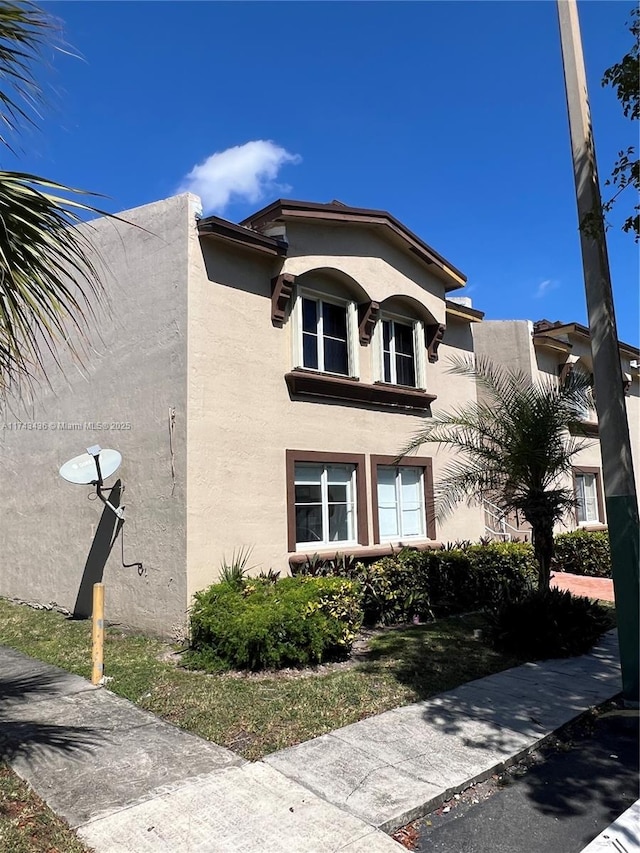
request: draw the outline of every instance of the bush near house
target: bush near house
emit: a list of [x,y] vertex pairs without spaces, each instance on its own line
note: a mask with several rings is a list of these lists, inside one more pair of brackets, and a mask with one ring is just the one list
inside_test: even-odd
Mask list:
[[221,582],[196,594],[191,613],[191,648],[184,658],[184,663],[191,668],[219,671],[231,668],[255,670],[312,664],[347,656],[362,621],[359,586],[354,581],[336,577],[319,578],[289,577],[274,582],[267,579],[245,579],[238,583]]
[[612,577],[611,563],[609,545],[609,536],[607,531],[595,531],[577,530],[556,536],[554,542],[554,556],[551,567],[554,572],[567,572],[580,575],[595,577]]
[[488,622],[487,637],[497,651],[506,651],[523,659],[534,660],[581,655],[589,651],[598,639],[616,623],[612,611],[584,597],[574,597],[570,592],[552,589],[542,594],[538,589],[520,599],[500,605],[487,613]]
[[415,616],[425,619],[471,611],[494,605],[499,601],[518,598],[530,589],[538,575],[532,547],[529,543],[491,543],[480,545],[465,544],[444,550],[423,551],[407,548],[392,556],[367,564],[361,562],[339,566],[339,561],[314,561],[300,570],[308,572],[314,571],[324,575],[329,571],[342,571],[360,584],[365,624],[389,625],[409,621]]

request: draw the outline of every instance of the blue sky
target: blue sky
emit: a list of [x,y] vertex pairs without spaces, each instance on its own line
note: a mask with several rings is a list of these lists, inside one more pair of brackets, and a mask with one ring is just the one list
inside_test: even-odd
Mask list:
[[[317,201],[341,200],[347,204],[388,210],[469,276],[467,294],[490,319],[524,318],[587,322],[555,2],[451,2],[229,2],[48,3],[45,7],[64,21],[65,38],[83,57],[53,54],[46,82],[53,91],[52,106],[44,113],[41,130],[24,140],[21,168],[110,196],[103,207],[115,212],[165,197],[186,186],[202,191],[208,210],[236,221],[278,196]],[[619,150],[635,143],[638,129],[623,117],[613,90],[600,87],[601,72],[628,51],[632,40],[625,25],[633,3],[595,0],[579,4],[600,174],[604,181]],[[620,339],[636,345],[639,339],[638,252],[632,238],[613,227],[608,236]],[[610,218],[615,225],[622,220],[622,208]]]

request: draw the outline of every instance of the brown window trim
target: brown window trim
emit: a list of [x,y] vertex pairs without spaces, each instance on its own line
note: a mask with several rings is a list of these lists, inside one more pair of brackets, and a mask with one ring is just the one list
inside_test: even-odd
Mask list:
[[601,477],[601,469],[597,467],[587,466],[573,466],[572,470],[573,480],[573,492],[576,499],[576,505],[574,513],[576,526],[583,525],[595,526],[597,523],[593,522],[579,522],[578,517],[576,474],[595,474],[596,491],[598,512],[598,522],[601,526],[606,526],[604,507]]
[[[380,542],[378,501],[377,494],[378,479],[377,466],[398,467],[418,467],[423,469],[423,481],[425,497],[425,508],[427,531],[427,537],[431,540],[436,540],[436,533],[432,459],[428,457],[404,457],[399,460],[398,456],[376,455],[370,455],[372,493],[372,515],[374,544],[385,544]],[[412,547],[410,539],[406,546]]]
[[570,424],[569,430],[570,434],[576,436],[599,437],[599,427],[597,421],[588,421],[584,420]]
[[[368,525],[365,454],[354,454],[314,451],[286,450],[287,510],[288,552],[296,552],[295,482],[295,462],[353,464],[356,468],[356,497],[357,519],[357,533],[358,545],[368,546]],[[332,545],[319,545],[321,550],[331,549]],[[342,551],[338,542],[335,549]],[[313,543],[309,543],[309,550],[313,549]]]
[[352,379],[300,368],[297,368],[285,375],[286,384],[291,395],[337,400],[353,403],[371,404],[386,408],[400,408],[427,411],[437,397],[422,390],[383,383],[368,384]]

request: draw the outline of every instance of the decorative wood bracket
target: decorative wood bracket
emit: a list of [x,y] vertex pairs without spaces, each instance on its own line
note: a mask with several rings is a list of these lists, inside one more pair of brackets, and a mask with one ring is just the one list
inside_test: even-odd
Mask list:
[[272,323],[277,326],[282,326],[284,319],[287,306],[292,295],[295,282],[295,275],[285,273],[279,275],[271,280],[272,295],[271,296],[272,307],[271,314]]
[[625,396],[630,396],[632,380],[628,376],[623,374],[623,390]]
[[434,363],[438,361],[438,348],[443,339],[446,328],[446,326],[442,324],[426,325],[426,342],[427,346],[428,360],[430,363]]
[[572,372],[575,366],[575,362],[569,362],[569,361],[559,366],[558,370],[559,372],[559,379],[561,386],[565,383],[569,376]]
[[370,343],[372,334],[379,315],[380,307],[378,302],[371,301],[359,304],[358,308],[359,324],[359,340],[361,345],[365,346]]

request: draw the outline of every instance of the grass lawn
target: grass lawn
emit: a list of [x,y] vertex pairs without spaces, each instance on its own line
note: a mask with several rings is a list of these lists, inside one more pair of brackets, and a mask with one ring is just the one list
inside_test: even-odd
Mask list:
[[63,820],[57,817],[46,805],[8,766],[0,762],[0,849],[6,853],[85,853],[87,849]]
[[[483,623],[480,615],[445,619],[427,625],[387,630],[371,640],[368,658],[358,664],[292,677],[291,673],[268,676],[225,674],[210,675],[184,670],[161,658],[172,651],[171,646],[155,639],[127,634],[113,627],[106,630],[104,657],[109,689],[176,725],[229,748],[250,760],[395,707],[427,698],[463,683],[517,664],[517,660],[493,651],[472,635]],[[68,620],[58,613],[33,609],[0,599],[0,643],[85,677],[91,677],[90,622]]]

